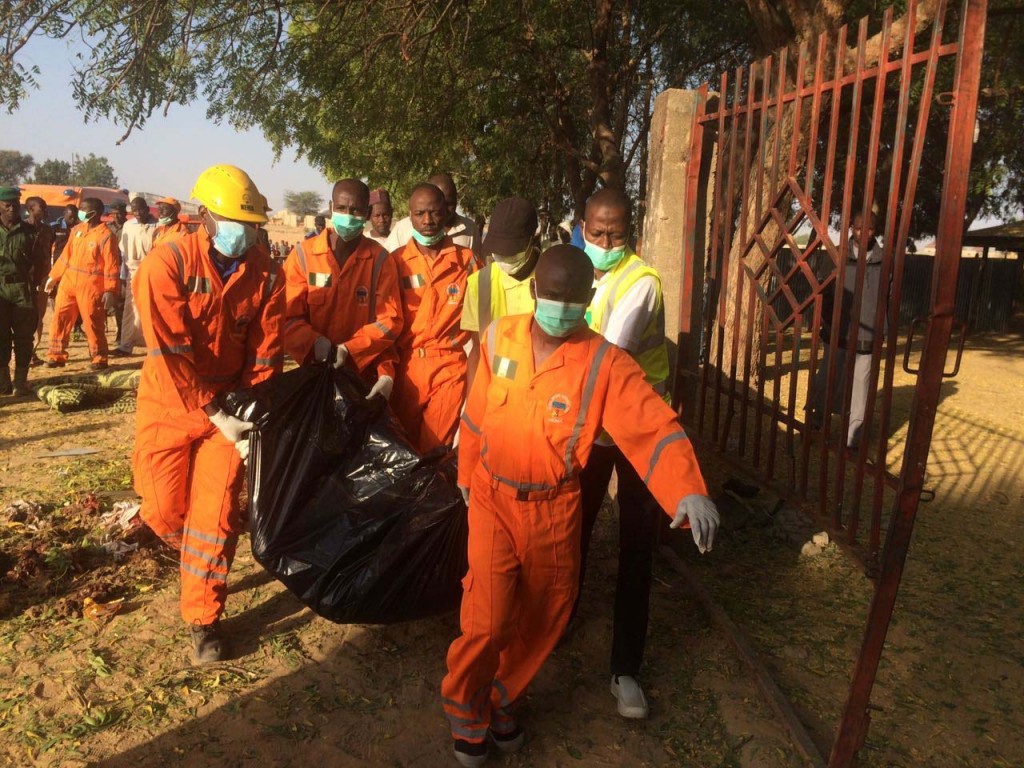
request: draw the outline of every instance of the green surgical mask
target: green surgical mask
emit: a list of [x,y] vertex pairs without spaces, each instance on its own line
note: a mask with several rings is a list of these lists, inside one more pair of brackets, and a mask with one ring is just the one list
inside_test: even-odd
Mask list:
[[79,209],[78,213],[78,217],[79,221],[83,223],[88,221],[92,214],[91,212],[87,212]]
[[586,325],[585,315],[588,304],[564,302],[537,298],[534,318],[543,331],[549,336],[563,338],[568,336]]
[[420,244],[427,247],[432,247],[442,240],[446,234],[445,230],[442,228],[437,234],[430,236],[424,235],[413,228],[412,236],[415,241]]
[[344,241],[348,242],[353,240],[362,233],[366,218],[344,213],[332,212],[332,224],[337,235]]
[[606,272],[612,269],[621,261],[625,254],[625,245],[617,246],[610,249],[606,249],[584,239],[584,249],[586,254],[590,259],[596,269],[603,272]]
[[174,221],[174,217],[161,217],[158,219],[159,225],[166,226],[170,224]]

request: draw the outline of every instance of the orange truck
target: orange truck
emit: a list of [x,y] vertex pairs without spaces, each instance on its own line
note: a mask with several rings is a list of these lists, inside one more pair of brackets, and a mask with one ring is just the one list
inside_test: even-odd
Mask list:
[[123,190],[97,187],[79,187],[67,185],[20,184],[22,202],[32,196],[41,197],[51,209],[60,209],[69,204],[79,205],[82,199],[92,197],[102,200],[106,207],[116,201],[130,202],[127,192]]

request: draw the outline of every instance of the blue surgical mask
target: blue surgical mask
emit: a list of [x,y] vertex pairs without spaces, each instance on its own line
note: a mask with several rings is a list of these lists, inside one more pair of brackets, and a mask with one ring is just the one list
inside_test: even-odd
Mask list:
[[87,212],[79,209],[78,214],[78,218],[80,222],[87,222],[91,216],[91,212]]
[[344,213],[333,212],[331,218],[333,227],[339,238],[347,242],[353,240],[361,234],[366,221],[364,217],[360,217]]
[[432,247],[442,240],[446,234],[445,230],[443,228],[436,234],[431,236],[425,235],[414,229],[413,228],[412,235],[413,239],[418,243],[427,247]]
[[617,246],[610,249],[606,249],[584,239],[584,250],[596,269],[603,272],[606,272],[612,269],[621,261],[625,254],[625,245]]
[[568,336],[586,325],[585,315],[587,308],[587,304],[563,302],[552,300],[537,298],[534,318],[543,331],[550,336],[563,338]]
[[174,217],[161,217],[158,219],[159,225],[166,226],[170,224],[174,221]]
[[229,258],[240,258],[257,242],[257,233],[254,227],[237,222],[213,220],[216,226],[216,232],[212,238],[213,245],[220,254]]

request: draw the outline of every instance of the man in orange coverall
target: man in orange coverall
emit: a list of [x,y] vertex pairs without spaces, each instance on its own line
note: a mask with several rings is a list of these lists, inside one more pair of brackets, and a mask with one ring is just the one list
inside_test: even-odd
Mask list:
[[413,239],[392,253],[398,269],[404,325],[398,344],[399,361],[392,407],[416,448],[423,454],[439,446],[451,446],[458,428],[459,415],[465,395],[467,356],[464,348],[471,334],[461,329],[461,317],[468,276],[478,268],[476,258],[470,249],[454,244],[444,228],[447,212],[444,195],[435,185],[424,183],[416,186],[410,195],[409,208],[413,231]]
[[51,268],[45,291],[51,294],[56,289],[53,320],[51,325],[47,367],[63,367],[68,361],[68,340],[77,319],[81,316],[89,347],[92,369],[99,370],[107,367],[109,350],[106,335],[106,315],[114,310],[120,289],[120,254],[117,236],[101,220],[104,208],[102,201],[96,198],[84,198],[77,212],[81,223],[74,227],[60,256]]
[[319,234],[298,244],[285,263],[287,305],[285,323],[285,350],[299,363],[328,361],[335,369],[350,361],[371,387],[369,398],[379,394],[388,399],[394,384],[396,354],[393,347],[404,324],[399,301],[397,267],[385,249],[362,233],[369,207],[369,188],[357,178],[337,181],[333,188],[331,225]]
[[253,426],[222,411],[217,398],[221,393],[258,384],[281,371],[285,283],[267,250],[258,244],[255,224],[267,222],[257,188],[245,172],[231,165],[216,165],[201,173],[193,190],[202,224],[197,231],[155,247],[141,263],[134,285],[147,351],[138,392],[134,464],[135,488],[142,498],[141,516],[153,531],[180,552],[181,616],[191,629],[195,663],[223,660],[228,652],[219,624],[227,592],[227,579],[241,526],[238,496],[242,481],[242,466],[249,449],[246,432]]
[[170,197],[164,197],[156,201],[158,220],[153,242],[154,246],[158,245],[185,235],[189,232],[187,225],[179,219],[181,207],[177,199]]
[[592,297],[593,265],[582,251],[570,245],[556,245],[540,256],[534,279],[535,313],[500,318],[482,336],[481,361],[462,420],[458,476],[469,506],[469,569],[464,581],[460,635],[447,652],[448,673],[441,686],[444,707],[455,742],[455,756],[462,766],[481,766],[487,757],[487,734],[503,752],[517,751],[525,737],[509,712],[561,637],[577,592],[582,512],[578,477],[602,428],[608,431],[678,527],[688,520],[700,552],[711,550],[719,516],[707,493],[693,450],[673,411],[644,379],[644,372],[630,356],[587,327],[585,312]]

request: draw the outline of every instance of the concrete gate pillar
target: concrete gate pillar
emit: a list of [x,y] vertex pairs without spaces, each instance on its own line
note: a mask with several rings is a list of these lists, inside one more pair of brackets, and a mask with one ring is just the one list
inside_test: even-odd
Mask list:
[[702,301],[708,217],[704,215],[714,145],[705,141],[705,133],[697,121],[707,97],[704,92],[669,89],[656,96],[649,136],[648,185],[646,192],[646,215],[643,227],[642,255],[661,275],[666,321],[665,329],[673,375],[670,381],[674,404],[683,408],[683,416],[689,420],[695,413],[695,400],[700,350]]

